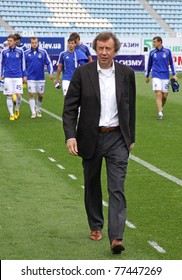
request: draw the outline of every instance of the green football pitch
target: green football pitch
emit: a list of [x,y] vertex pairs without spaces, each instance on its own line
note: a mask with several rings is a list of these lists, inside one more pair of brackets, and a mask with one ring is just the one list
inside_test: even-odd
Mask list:
[[[95,242],[89,240],[89,231],[83,201],[83,172],[80,158],[69,155],[66,149],[61,119],[63,104],[63,98],[61,90],[54,89],[53,82],[47,79],[46,90],[43,103],[42,118],[30,119],[30,109],[27,103],[28,97],[26,89],[23,96],[24,100],[21,105],[20,118],[16,121],[10,121],[6,105],[6,98],[0,93],[0,259],[9,260],[37,260],[111,260],[115,259],[132,260],[171,260],[182,259],[182,252],[181,248],[182,236],[182,151],[181,147],[182,139],[182,93],[174,93],[170,90],[168,101],[164,109],[164,117],[163,121],[158,121],[154,94],[151,89],[151,84],[146,85],[143,74],[136,74],[137,88],[137,105],[136,144],[129,161],[128,172],[125,187],[127,202],[127,223],[123,241],[127,249],[120,255],[111,255],[107,233],[107,206],[108,198],[104,163],[102,172],[103,190],[103,208],[105,217],[104,236],[103,241]],[[182,88],[182,77],[178,78]]]

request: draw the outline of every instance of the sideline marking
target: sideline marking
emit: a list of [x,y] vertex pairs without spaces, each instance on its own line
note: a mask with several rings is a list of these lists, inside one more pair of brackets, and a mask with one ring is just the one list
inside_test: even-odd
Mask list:
[[136,226],[127,220],[126,219],[126,224],[129,228],[134,229],[136,229]]
[[178,185],[182,186],[182,180],[179,179],[174,176],[171,175],[154,166],[137,157],[136,156],[130,155],[130,158],[134,161],[142,165],[152,171],[160,175],[177,184]]
[[57,161],[53,158],[52,157],[48,157],[48,158],[51,162],[55,162]]
[[[51,116],[60,121],[62,121],[62,118],[59,116],[55,114],[50,112],[51,111],[45,110],[47,109],[40,108],[40,110]],[[28,104],[29,104],[29,102],[23,98],[22,97],[22,101],[23,101]]]
[[154,241],[148,241],[149,244],[155,249],[159,252],[162,253],[166,253],[166,251]]
[[102,205],[106,207],[108,207],[109,206],[107,202],[103,200],[102,201]]
[[16,149],[0,149],[0,151],[5,152],[13,152],[18,151],[16,152],[23,151],[37,151],[46,152],[44,150],[40,149],[35,149],[37,148],[33,149],[23,149],[19,148],[21,149],[18,148]]
[[76,176],[72,174],[68,174],[69,177],[74,180],[77,180],[77,177]]
[[46,151],[42,149],[37,149],[41,152],[44,153]]
[[57,164],[57,167],[63,170],[65,169],[65,167],[59,164]]

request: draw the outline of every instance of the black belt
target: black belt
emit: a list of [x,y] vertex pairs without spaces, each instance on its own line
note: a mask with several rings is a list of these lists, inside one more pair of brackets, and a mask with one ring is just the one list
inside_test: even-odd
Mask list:
[[99,128],[99,132],[104,133],[106,133],[116,131],[120,129],[120,127],[119,126],[111,127],[106,127],[102,126],[100,127]]

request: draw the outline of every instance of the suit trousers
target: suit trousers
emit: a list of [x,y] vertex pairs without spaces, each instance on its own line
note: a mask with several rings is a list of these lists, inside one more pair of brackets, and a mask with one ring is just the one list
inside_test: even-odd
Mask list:
[[90,159],[82,159],[82,163],[84,171],[85,200],[85,206],[89,225],[91,230],[99,230],[103,229],[104,221],[102,205],[102,196],[101,177],[102,161],[104,157],[106,162],[107,181],[107,185],[109,197],[108,220],[108,234],[110,242],[115,239],[123,240],[123,234],[125,226],[126,216],[126,201],[124,193],[124,183],[126,175],[129,155],[129,152],[127,148],[124,140],[120,130],[116,131],[104,133],[99,132],[97,144],[93,157]]

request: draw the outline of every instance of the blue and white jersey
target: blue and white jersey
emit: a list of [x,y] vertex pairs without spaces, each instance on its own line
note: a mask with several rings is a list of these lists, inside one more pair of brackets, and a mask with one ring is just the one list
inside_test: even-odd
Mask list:
[[87,57],[91,56],[91,54],[87,46],[85,45],[83,45],[83,42],[81,45],[77,45],[75,48],[75,50],[79,50],[83,52]]
[[10,47],[6,47],[6,48],[2,50],[0,58],[0,76],[4,76],[4,78],[21,78],[25,76],[25,60],[24,53],[22,49],[17,47],[12,48]]
[[169,79],[170,75],[169,70],[169,64],[173,75],[173,76],[176,75],[175,67],[174,64],[171,51],[169,49],[162,47],[161,49],[157,49],[157,48],[150,51],[149,55],[148,64],[146,72],[146,77],[149,77],[150,72],[152,69],[152,78],[167,79]]
[[60,53],[57,64],[62,64],[62,80],[66,80],[70,81],[77,67],[84,64],[88,62],[88,58],[87,57],[83,52],[79,51],[69,52],[68,50]]
[[25,45],[23,44],[25,43],[21,43],[17,46],[20,48],[24,51],[28,50],[27,49]]
[[34,49],[32,47],[24,52],[25,56],[26,68],[26,75],[28,80],[45,80],[44,66],[46,65],[47,67],[48,73],[51,74],[53,73],[53,68],[52,63],[48,54],[47,51],[39,47],[38,46],[34,52]]
[[62,80],[68,80],[70,81],[74,73],[76,68],[77,68],[77,64],[75,52],[74,52],[65,51],[61,52],[58,59],[58,63],[56,64],[62,64]]

